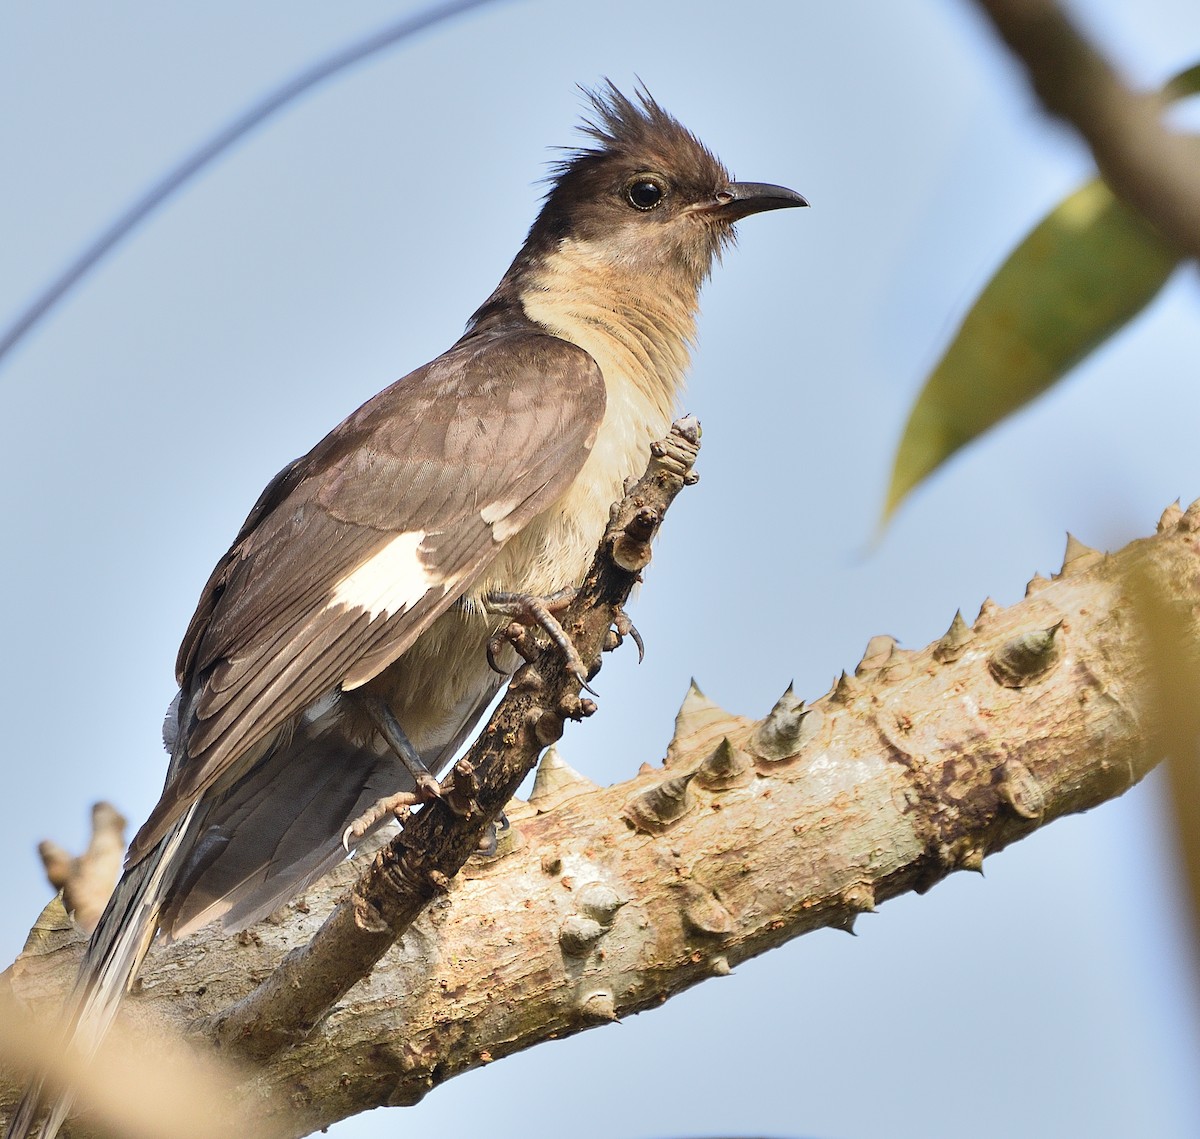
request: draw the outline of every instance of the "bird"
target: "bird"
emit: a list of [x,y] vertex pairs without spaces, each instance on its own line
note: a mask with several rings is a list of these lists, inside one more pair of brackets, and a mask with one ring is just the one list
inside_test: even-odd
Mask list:
[[[689,368],[701,288],[744,217],[809,203],[783,185],[735,181],[715,155],[640,85],[630,98],[608,80],[586,94],[583,141],[554,164],[540,211],[509,268],[450,349],[372,397],[268,483],[204,587],[176,658],[177,693],[162,733],[170,757],[163,793],[128,849],[124,871],[87,947],[66,1015],[74,1048],[85,1057],[96,1050],[154,937],[177,939],[218,918],[232,932],[266,916],[338,863],[358,840],[388,820],[388,807],[437,794],[437,781],[514,668],[516,655],[486,648],[513,618],[542,625],[572,653],[546,599],[561,599],[581,582],[624,481],[643,470],[652,443],[666,435]],[[42,1139],[53,1139],[72,1105],[69,1093],[52,1102],[35,1080],[9,1123],[7,1139],[24,1139],[42,1117]]]

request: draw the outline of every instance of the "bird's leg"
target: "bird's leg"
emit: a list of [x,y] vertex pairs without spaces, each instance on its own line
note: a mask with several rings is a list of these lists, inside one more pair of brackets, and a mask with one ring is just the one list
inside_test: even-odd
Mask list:
[[381,736],[403,764],[416,783],[416,802],[426,802],[441,797],[441,790],[438,782],[409,739],[387,702],[377,695],[366,693],[355,693],[354,697],[372,720]]
[[423,761],[385,700],[375,694],[356,692],[343,694],[343,698],[352,698],[369,716],[382,738],[408,771],[415,783],[414,791],[402,791],[378,800],[348,826],[343,834],[343,845],[348,848],[350,841],[359,839],[387,814],[395,814],[399,817],[410,806],[431,801],[442,797],[441,789],[436,778]]
[[578,593],[577,589],[567,588],[545,597],[535,597],[521,593],[491,592],[485,599],[485,605],[490,611],[512,618],[512,624],[496,633],[488,642],[488,660],[494,670],[504,672],[496,666],[495,655],[504,642],[510,643],[527,661],[536,655],[524,634],[524,627],[536,626],[542,629],[563,654],[568,672],[572,674],[586,691],[596,694],[588,683],[588,670],[570,638],[555,615],[567,607]]

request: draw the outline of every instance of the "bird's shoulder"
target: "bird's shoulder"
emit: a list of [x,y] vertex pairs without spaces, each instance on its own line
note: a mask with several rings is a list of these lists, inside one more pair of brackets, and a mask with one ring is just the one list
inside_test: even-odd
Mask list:
[[426,533],[425,557],[441,556],[446,572],[460,572],[495,534],[497,523],[512,534],[557,497],[582,466],[605,411],[604,381],[597,363],[580,347],[526,325],[468,334],[443,354],[376,394],[270,481],[250,511],[231,546],[210,575],[180,647],[176,670],[179,682],[264,631],[283,608],[293,609],[308,597],[316,604],[329,587],[398,534]]

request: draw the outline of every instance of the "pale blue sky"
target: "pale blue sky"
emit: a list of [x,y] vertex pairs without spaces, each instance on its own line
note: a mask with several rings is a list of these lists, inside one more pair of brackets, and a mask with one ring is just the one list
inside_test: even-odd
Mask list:
[[[43,836],[78,847],[92,800],[105,797],[139,820],[155,801],[165,764],[157,741],[177,644],[201,585],[267,478],[371,393],[446,347],[501,274],[533,217],[550,146],[569,144],[580,103],[574,84],[641,79],[743,178],[787,183],[809,196],[813,210],[751,219],[707,291],[687,407],[704,421],[703,481],[674,508],[635,616],[649,647],[644,666],[619,653],[600,676],[601,714],[563,740],[567,760],[598,781],[615,781],[660,758],[689,675],[732,711],[762,715],[793,676],[799,694],[816,697],[878,631],[920,647],[988,595],[1011,603],[1033,572],[1057,569],[1067,527],[1094,545],[1114,547],[1149,531],[1169,500],[1200,496],[1197,290],[1194,271],[1178,275],[1153,313],[1059,390],[963,456],[907,506],[879,545],[870,544],[894,445],[915,392],[969,298],[1027,226],[1090,171],[1083,148],[1040,117],[1016,72],[965,3],[948,0],[783,0],[736,6],[680,0],[594,4],[510,0],[391,52],[309,96],[231,154],[139,232],[0,368],[0,502],[9,538],[0,621],[4,794],[0,799],[0,957],[10,961],[48,892],[33,850]],[[1200,1033],[1152,780],[1117,803],[1055,826],[922,897],[901,898],[860,922],[858,939],[822,930],[635,1019],[541,1048],[451,1082],[412,1111],[376,1112],[333,1129],[340,1138],[394,1134],[588,1139],[731,1133],[891,1139],[1192,1136],[1200,1132]],[[0,320],[11,314],[120,208],[190,147],[299,66],[396,17],[407,6],[379,1],[89,5],[65,2],[0,7]],[[1077,11],[1138,82],[1153,83],[1200,57],[1200,7],[1191,0],[1079,0]],[[716,1052],[732,1053],[743,1078],[716,1089],[699,1074]]]

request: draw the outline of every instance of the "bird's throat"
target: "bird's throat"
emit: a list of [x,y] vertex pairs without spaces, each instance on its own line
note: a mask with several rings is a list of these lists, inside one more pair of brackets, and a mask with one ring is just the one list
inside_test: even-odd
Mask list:
[[666,423],[682,390],[694,338],[699,286],[668,271],[648,274],[603,254],[586,242],[569,239],[529,269],[518,295],[526,316],[554,335],[582,347],[595,359],[603,374],[610,401],[635,395],[650,404],[657,420]]

